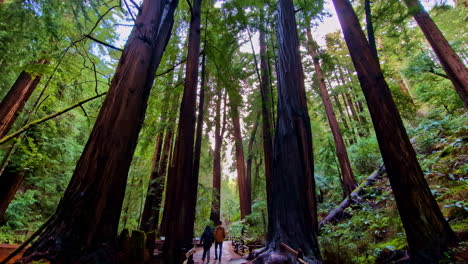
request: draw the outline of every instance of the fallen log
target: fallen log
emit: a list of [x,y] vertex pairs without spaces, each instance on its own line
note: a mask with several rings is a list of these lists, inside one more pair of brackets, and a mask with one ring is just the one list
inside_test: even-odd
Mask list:
[[340,203],[338,207],[332,210],[319,224],[319,229],[324,225],[329,222],[333,220],[337,215],[338,214],[342,212],[349,206],[350,206],[353,199],[358,197],[361,192],[362,192],[364,188],[372,185],[376,182],[374,181],[385,172],[385,168],[383,164],[375,171],[362,183],[346,198]]

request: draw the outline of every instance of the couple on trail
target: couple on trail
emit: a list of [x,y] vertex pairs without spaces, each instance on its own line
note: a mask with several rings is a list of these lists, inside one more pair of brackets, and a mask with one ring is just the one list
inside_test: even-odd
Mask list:
[[[202,259],[203,262],[207,257],[207,262],[209,262],[210,256],[210,249],[214,240],[215,244],[215,260],[219,260],[219,262],[221,261],[222,251],[222,245],[224,240],[226,236],[226,233],[221,221],[220,220],[214,231],[214,235],[210,227],[211,226],[206,226],[200,240],[200,245],[204,244],[203,245],[203,250],[204,248]],[[219,255],[218,252],[218,247],[219,249]]]

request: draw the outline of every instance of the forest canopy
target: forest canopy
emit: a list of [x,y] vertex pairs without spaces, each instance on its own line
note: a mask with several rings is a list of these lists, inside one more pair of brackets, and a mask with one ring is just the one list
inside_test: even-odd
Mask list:
[[203,232],[222,226],[226,234],[221,263],[465,263],[468,259],[468,69],[468,1],[464,0],[293,0],[97,0],[93,1],[23,0],[0,0],[0,263],[174,263],[201,263],[203,247],[196,247]]

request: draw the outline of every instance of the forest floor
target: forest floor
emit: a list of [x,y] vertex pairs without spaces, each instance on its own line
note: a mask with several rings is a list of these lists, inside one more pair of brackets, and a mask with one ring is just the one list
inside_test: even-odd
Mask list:
[[[360,199],[347,208],[341,218],[333,223],[324,226],[319,237],[323,256],[326,259],[342,259],[343,261],[333,263],[352,264],[360,264],[375,263],[379,264],[392,263],[406,263],[408,259],[407,244],[403,227],[401,223],[388,178],[384,176],[372,186],[367,187]],[[451,121],[441,120],[437,123],[425,123],[414,129],[412,140],[414,146],[418,153],[418,158],[432,193],[435,197],[444,216],[459,239],[460,243],[459,247],[451,249],[441,263],[454,263],[459,264],[468,262],[468,135],[466,125]],[[328,211],[323,211],[321,215],[326,215]]]

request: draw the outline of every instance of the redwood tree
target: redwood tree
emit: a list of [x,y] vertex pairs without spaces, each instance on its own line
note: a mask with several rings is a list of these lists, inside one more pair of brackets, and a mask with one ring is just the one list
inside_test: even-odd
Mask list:
[[232,97],[230,98],[231,104],[231,114],[233,130],[233,134],[235,146],[235,155],[239,193],[240,206],[241,220],[251,213],[250,189],[250,185],[251,184],[247,183],[245,158],[243,146],[243,141],[241,133],[240,120],[240,115],[237,104]]
[[405,229],[411,257],[414,263],[437,263],[446,249],[456,243],[455,235],[444,218],[427,184],[399,114],[377,60],[373,55],[349,0],[333,0],[334,5],[337,12],[347,45],[369,108],[381,152],[390,181],[402,222]]
[[[222,124],[221,121],[221,102],[223,101],[222,96],[222,92],[220,88],[219,88],[217,103],[216,101],[215,128],[215,136],[214,134],[215,144],[213,154],[213,194],[211,207],[210,218],[214,223],[218,223],[220,220],[220,200],[221,178],[221,155],[222,141],[224,136],[226,121],[226,115],[225,111],[224,111]],[[226,101],[224,98],[224,107],[226,107]]]
[[418,0],[404,0],[417,23],[426,37],[445,71],[455,87],[458,94],[464,103],[466,108],[468,108],[468,70],[458,56],[454,51],[442,33]]
[[277,0],[278,24],[277,29],[279,48],[277,71],[278,79],[278,93],[277,124],[275,132],[271,184],[271,198],[268,204],[268,233],[266,251],[260,254],[252,263],[293,263],[292,256],[286,255],[279,245],[280,241],[296,249],[301,248],[309,259],[319,258],[319,252],[317,240],[317,217],[316,208],[315,185],[313,170],[313,163],[311,130],[306,101],[303,71],[299,49],[299,43],[294,8],[292,0]]
[[120,213],[124,196],[128,173],[139,132],[145,113],[148,96],[154,80],[154,76],[169,38],[173,23],[173,16],[178,0],[144,0],[141,11],[136,20],[137,27],[132,31],[118,65],[107,95],[85,148],[80,158],[64,196],[51,220],[37,240],[24,254],[22,262],[27,263],[35,259],[47,259],[55,263],[116,263],[116,240]]
[[273,148],[272,139],[272,115],[271,111],[272,107],[272,95],[269,88],[270,80],[268,61],[267,54],[267,48],[265,38],[265,34],[264,30],[260,30],[259,36],[260,56],[260,70],[261,74],[260,89],[261,94],[262,116],[262,124],[264,156],[265,164],[265,172],[266,186],[267,200],[270,200],[271,196],[271,189],[270,185],[271,181],[272,159]]
[[[0,138],[4,138],[20,113],[23,110],[24,106],[39,83],[41,79],[41,75],[33,76],[32,74],[25,71],[22,71],[16,81],[0,104]],[[34,64],[48,64],[47,60],[43,59]]]
[[333,136],[335,144],[336,152],[342,176],[341,184],[342,183],[343,194],[345,197],[351,194],[357,185],[351,166],[348,156],[346,148],[338,122],[336,118],[326,86],[320,63],[318,54],[316,50],[316,44],[313,39],[310,27],[309,28],[310,22],[308,20],[306,32],[308,41],[307,49],[313,59],[313,62],[318,82],[320,93],[327,117]]
[[168,210],[168,217],[167,226],[165,231],[167,236],[164,246],[164,254],[166,259],[172,263],[180,263],[184,260],[185,254],[192,246],[193,228],[195,217],[195,210],[197,193],[198,177],[193,172],[195,125],[196,92],[198,84],[198,77],[199,55],[200,50],[201,0],[194,0],[190,6],[191,10],[191,18],[188,36],[188,51],[184,90],[179,116],[178,134],[177,134],[174,153],[174,169],[172,174],[173,180],[168,183],[166,192],[177,194],[177,199],[172,199],[167,202],[165,210]]

